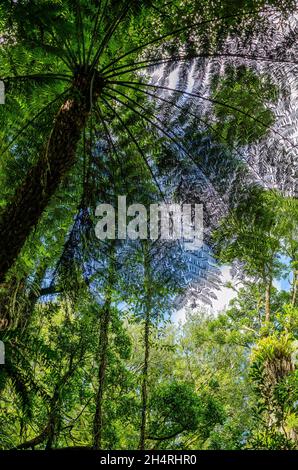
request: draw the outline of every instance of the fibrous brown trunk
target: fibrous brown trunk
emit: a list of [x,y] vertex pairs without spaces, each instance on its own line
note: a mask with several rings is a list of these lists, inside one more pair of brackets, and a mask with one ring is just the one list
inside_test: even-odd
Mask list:
[[103,85],[100,77],[92,82],[93,95],[90,101],[90,79],[78,77],[74,82],[73,97],[66,100],[57,114],[46,147],[36,163],[31,169],[22,183],[17,189],[13,198],[4,209],[0,219],[0,283],[4,281],[6,274],[13,264],[20,252],[31,231],[37,224],[49,201],[66,175],[73,166],[76,160],[76,150],[84,127],[90,113],[92,100],[98,96]]

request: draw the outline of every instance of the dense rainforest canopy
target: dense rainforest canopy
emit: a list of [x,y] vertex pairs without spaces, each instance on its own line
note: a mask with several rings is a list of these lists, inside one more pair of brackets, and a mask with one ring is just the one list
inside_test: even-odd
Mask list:
[[[297,174],[298,162],[297,1],[289,0],[2,0],[0,6],[0,91],[6,94],[0,109],[0,449],[266,449],[298,449],[298,235]],[[115,237],[97,238],[98,204],[117,205],[118,196],[126,196],[127,204],[200,204],[203,208],[203,245],[195,251],[187,251],[183,240]],[[224,297],[229,289],[231,300],[227,306]]]

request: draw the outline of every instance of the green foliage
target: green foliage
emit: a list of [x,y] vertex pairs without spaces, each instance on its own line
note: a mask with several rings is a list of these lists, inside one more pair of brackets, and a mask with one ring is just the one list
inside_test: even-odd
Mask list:
[[295,444],[291,440],[286,438],[283,433],[273,430],[271,431],[262,431],[254,432],[247,444],[247,449],[260,450],[295,450]]
[[[291,0],[275,1],[188,0],[168,2],[109,0],[2,0],[0,7],[0,79],[5,82],[6,104],[0,107],[0,338],[6,346],[6,364],[0,367],[0,449],[49,449],[81,446],[85,448],[134,449],[140,446],[142,431],[147,449],[297,449],[298,422],[297,413],[298,392],[296,355],[298,330],[297,292],[298,284],[297,199],[266,188],[262,169],[252,178],[250,152],[270,135],[281,136],[273,127],[278,117],[278,104],[290,86],[276,67],[282,63],[287,72],[291,62],[276,43],[272,52],[272,27],[279,38],[295,6]],[[189,313],[182,327],[169,322],[178,295],[188,296],[185,257],[179,242],[99,240],[94,235],[96,205],[100,202],[115,204],[119,194],[126,194],[128,204],[138,202],[147,205],[161,201],[205,203],[204,221],[209,249],[214,228],[213,246],[218,262],[240,264],[241,284],[229,307],[216,316],[202,310]],[[212,298],[216,278],[210,281],[204,273],[208,294],[199,293],[199,300]],[[290,277],[291,290],[281,291],[274,287],[274,281]],[[292,52],[292,34],[285,28],[282,46]],[[293,159],[282,139],[287,171]],[[281,188],[289,182],[276,176]],[[270,55],[262,57],[269,45]]]
[[223,78],[217,77],[214,80],[212,86],[212,99],[214,103],[214,113],[218,122],[213,126],[215,139],[219,135],[221,139],[231,145],[245,145],[258,140],[264,135],[273,123],[275,119],[274,115],[269,106],[271,104],[277,100],[278,94],[277,87],[270,82],[270,77],[266,76],[259,76],[252,71],[242,66],[237,69],[232,68],[228,68]]
[[200,398],[195,393],[192,386],[189,384],[177,383],[173,382],[168,384],[164,383],[159,387],[155,389],[150,401],[150,406],[152,410],[151,421],[148,432],[150,438],[152,436],[157,438],[170,439],[185,431],[195,430],[198,426],[200,407]]

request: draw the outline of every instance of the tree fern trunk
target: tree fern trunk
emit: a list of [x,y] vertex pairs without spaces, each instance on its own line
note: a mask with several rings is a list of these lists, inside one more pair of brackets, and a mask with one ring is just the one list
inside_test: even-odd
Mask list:
[[[61,107],[57,114],[45,149],[22,183],[17,189],[13,198],[4,209],[0,219],[0,282],[4,281],[6,273],[10,269],[20,252],[31,231],[37,224],[50,199],[66,175],[76,162],[76,150],[83,130],[91,110],[90,93],[90,80],[77,79],[74,88],[74,97],[67,100]],[[99,95],[102,85],[99,79],[93,82],[94,89],[93,94],[94,99]]]

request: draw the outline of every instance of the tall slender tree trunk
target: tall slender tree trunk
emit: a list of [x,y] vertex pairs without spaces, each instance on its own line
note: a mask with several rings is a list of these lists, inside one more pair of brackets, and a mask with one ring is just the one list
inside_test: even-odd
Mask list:
[[102,445],[103,414],[103,399],[105,382],[107,363],[108,337],[108,332],[110,320],[110,305],[106,305],[102,317],[99,341],[100,345],[99,359],[98,386],[96,396],[96,407],[93,424],[93,449],[97,450],[101,449]]
[[77,77],[74,82],[73,89],[73,98],[69,98],[61,107],[56,116],[46,147],[34,166],[30,170],[22,183],[16,190],[13,198],[4,209],[0,218],[0,283],[4,281],[6,274],[13,264],[20,252],[31,231],[37,224],[42,214],[56,190],[76,161],[76,149],[81,137],[82,130],[85,126],[90,113],[92,100],[97,98],[102,88],[102,81],[99,77],[93,81],[93,96],[90,100],[90,87],[91,79],[83,77]]
[[45,449],[49,450],[53,448],[59,436],[61,419],[61,392],[64,386],[67,382],[72,376],[76,368],[76,364],[74,364],[74,354],[72,353],[70,357],[69,362],[68,368],[64,375],[62,376],[60,381],[56,384],[53,396],[51,400],[50,411],[47,428],[47,440]]
[[151,304],[151,297],[150,274],[150,255],[147,243],[145,241],[144,245],[144,280],[145,302],[145,313],[144,336],[144,360],[142,372],[142,377],[141,398],[142,402],[141,411],[141,423],[140,427],[139,450],[145,450],[146,432],[147,417],[148,399],[148,372],[149,368],[150,346],[150,338]]
[[139,445],[139,450],[145,450],[146,430],[147,417],[148,397],[147,387],[148,381],[148,374],[149,362],[150,348],[149,344],[150,336],[150,311],[151,310],[147,309],[145,320],[144,333],[144,361],[142,373],[142,382],[141,397],[142,401],[141,418],[140,436]]
[[47,429],[47,437],[45,449],[49,450],[53,448],[57,439],[58,439],[58,435],[59,431],[58,430],[60,422],[61,416],[60,417],[61,409],[60,411],[61,404],[61,400],[59,394],[60,390],[58,384],[55,388],[53,400],[52,400]]
[[297,297],[298,283],[298,270],[294,270],[293,275],[292,295],[292,305],[295,306],[297,301]]
[[265,322],[269,322],[270,321],[271,307],[271,294],[272,280],[270,279],[266,285],[265,292]]
[[115,253],[113,244],[110,253],[111,262],[110,263],[104,306],[102,315],[100,319],[99,348],[99,358],[98,383],[96,397],[96,405],[93,423],[93,449],[98,450],[102,448],[103,415],[104,394],[107,365],[108,341],[109,328],[111,317],[112,289],[114,282],[115,269],[114,260]]

